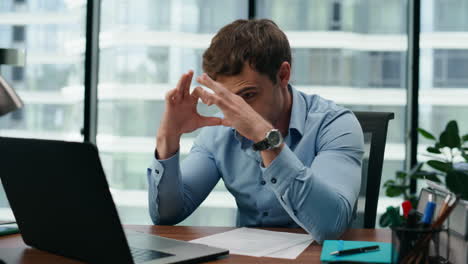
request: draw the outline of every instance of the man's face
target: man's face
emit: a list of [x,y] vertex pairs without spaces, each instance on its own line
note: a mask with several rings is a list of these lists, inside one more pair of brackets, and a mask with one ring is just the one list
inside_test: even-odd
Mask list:
[[275,84],[269,79],[267,75],[261,74],[252,69],[249,64],[245,64],[241,73],[234,76],[219,76],[216,80],[233,93],[241,97],[258,113],[266,120],[270,122],[273,126],[277,122],[280,114],[284,107],[284,99],[279,86],[278,82]]

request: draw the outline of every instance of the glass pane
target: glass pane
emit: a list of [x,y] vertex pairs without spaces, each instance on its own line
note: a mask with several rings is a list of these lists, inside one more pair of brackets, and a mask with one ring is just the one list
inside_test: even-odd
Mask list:
[[[101,29],[100,37],[99,102],[98,134],[97,141],[106,174],[123,223],[151,223],[148,210],[146,169],[149,165],[154,153],[156,133],[164,108],[164,94],[175,86],[182,73],[192,68],[198,76],[201,72],[201,55],[208,46],[215,33],[223,26],[237,19],[247,17],[247,1],[231,0],[141,0],[137,1],[123,0],[102,0]],[[196,212],[181,224],[204,225],[235,225],[236,204],[222,184],[216,187],[214,191]],[[181,159],[188,154],[197,131],[183,136],[181,144]],[[217,110],[200,104],[199,109],[202,114],[212,115]]]
[[[292,75],[292,84],[304,92],[319,95],[356,111],[386,111],[395,113],[395,119],[390,121],[381,183],[395,176],[395,171],[403,168],[405,156],[404,140],[406,96],[406,72],[407,38],[406,26],[407,0],[376,1],[372,0],[292,0],[288,1],[276,0],[257,0],[257,9],[261,18],[271,18],[286,32],[293,50]],[[399,204],[395,200],[386,198],[381,188],[379,203],[378,214],[383,213],[388,205]]]
[[[80,131],[83,123],[83,100],[84,88],[83,84],[84,64],[86,1],[52,0],[30,0],[26,1],[10,0],[0,0],[0,48],[18,48],[26,51],[26,65],[22,67],[16,67],[5,65],[0,65],[0,73],[14,88],[25,103],[24,108],[4,116],[0,117],[0,136],[11,137],[42,138],[77,141],[83,141]],[[0,219],[12,218],[11,212],[8,205],[2,188],[0,188]]]
[[[420,91],[419,126],[431,132],[438,137],[450,120],[457,120],[461,136],[468,133],[468,47],[464,40],[468,35],[468,0],[433,0],[429,1],[421,1],[421,33],[420,46],[421,50],[420,67]],[[433,142],[423,137],[419,136],[418,140],[419,144],[418,161],[426,161],[430,158],[425,150],[427,146],[433,145]],[[460,156],[455,161],[464,160]]]

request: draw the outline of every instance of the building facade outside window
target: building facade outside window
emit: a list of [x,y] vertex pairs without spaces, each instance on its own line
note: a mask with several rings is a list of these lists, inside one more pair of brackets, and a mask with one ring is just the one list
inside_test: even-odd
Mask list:
[[[97,144],[114,199],[123,223],[151,224],[147,208],[147,188],[145,169],[150,163],[154,150],[156,133],[164,107],[164,94],[174,87],[183,72],[193,68],[195,75],[201,74],[201,56],[217,30],[236,19],[248,17],[248,0],[101,0],[100,62],[98,92],[98,127]],[[405,145],[407,26],[407,0],[256,0],[257,18],[272,18],[289,37],[293,55],[291,83],[303,92],[318,94],[356,111],[394,111],[396,119],[390,121],[382,181],[394,177],[395,171],[403,169],[405,154]],[[0,119],[0,136],[12,136],[59,139],[82,141],[83,106],[84,44],[86,0],[1,0],[0,5],[0,46],[27,49],[27,64],[25,68],[0,67],[1,74],[12,83],[26,103],[25,108]],[[458,119],[461,131],[467,131],[468,99],[468,80],[465,73],[468,66],[468,46],[466,42],[468,27],[468,0],[424,0],[421,9],[420,126],[439,133],[448,120]],[[197,225],[235,225],[236,202],[220,182],[198,210],[182,224]],[[182,159],[187,155],[198,130],[183,137],[180,150]],[[0,217],[10,214],[3,192],[0,190]],[[384,197],[381,191],[379,214],[395,201]],[[208,107],[201,104],[198,109],[202,114],[211,115],[219,110],[215,107]],[[420,138],[421,151],[428,142]]]
[[[0,118],[0,136],[11,137],[42,138],[61,140],[84,141],[80,132],[83,122],[83,102],[84,44],[86,8],[86,1],[82,0],[71,1],[65,0],[0,0],[0,48],[16,48],[26,50],[26,63],[24,67],[0,65],[0,73],[15,89],[25,103],[25,107]],[[0,188],[0,219],[12,219],[13,217],[2,188]]]

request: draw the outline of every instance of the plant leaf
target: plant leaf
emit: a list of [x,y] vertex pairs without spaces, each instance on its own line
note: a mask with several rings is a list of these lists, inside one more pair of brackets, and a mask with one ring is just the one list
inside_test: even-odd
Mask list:
[[403,194],[403,189],[399,187],[395,186],[389,186],[386,191],[386,195],[390,197],[395,197],[399,196]]
[[389,187],[390,186],[395,185],[395,181],[393,180],[387,180],[384,184],[383,186],[385,187]]
[[429,166],[437,170],[442,171],[447,173],[451,168],[452,167],[450,163],[446,162],[443,162],[435,160],[429,160],[427,163]]
[[458,126],[456,121],[452,120],[447,125],[445,129],[440,135],[439,140],[442,145],[451,148],[461,148],[461,142],[459,134]]
[[429,132],[421,128],[418,128],[418,132],[424,137],[431,140],[436,140],[435,136],[433,135]]
[[390,226],[391,222],[391,218],[389,213],[387,212],[386,212],[380,217],[379,222],[380,226],[385,227],[386,227]]
[[456,194],[460,194],[463,199],[468,200],[468,173],[466,173],[462,171],[452,170],[447,175],[446,180],[446,184],[449,190]]
[[430,173],[426,175],[425,174],[425,179],[429,180],[434,182],[441,183],[441,180],[438,178],[436,173]]
[[397,171],[396,173],[396,177],[402,179],[406,178],[407,174],[406,172],[401,171]]
[[380,225],[383,227],[390,226],[394,227],[401,226],[402,223],[404,218],[399,214],[400,209],[401,208],[397,206],[397,207],[390,206],[388,207],[387,207],[386,211],[381,217],[379,220]]
[[426,150],[431,153],[440,154],[441,154],[441,151],[438,149],[434,147],[428,147]]
[[468,134],[466,134],[462,136],[462,140],[465,142],[468,141]]

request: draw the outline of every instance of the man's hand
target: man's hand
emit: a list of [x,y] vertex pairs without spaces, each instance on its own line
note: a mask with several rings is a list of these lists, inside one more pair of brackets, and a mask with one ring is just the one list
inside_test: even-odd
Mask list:
[[229,126],[234,128],[245,137],[255,142],[263,140],[267,132],[274,127],[267,121],[239,96],[231,92],[220,83],[213,80],[205,73],[196,79],[200,84],[204,85],[214,91],[214,94],[206,91],[200,87],[196,87],[193,93],[202,100],[205,104],[210,105],[214,104],[218,106],[224,114],[224,118],[222,121],[222,125]]
[[157,145],[156,158],[163,159],[167,159],[177,152],[179,148],[180,137],[184,133],[188,133],[205,126],[212,126],[221,125],[222,121],[220,118],[202,116],[198,113],[196,108],[199,97],[195,92],[190,95],[190,85],[193,75],[193,71],[190,71],[182,76],[175,89],[170,90],[166,95],[165,102],[165,110],[157,135]]

